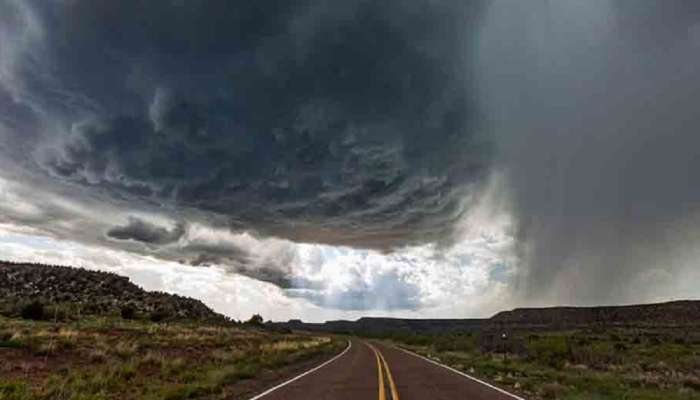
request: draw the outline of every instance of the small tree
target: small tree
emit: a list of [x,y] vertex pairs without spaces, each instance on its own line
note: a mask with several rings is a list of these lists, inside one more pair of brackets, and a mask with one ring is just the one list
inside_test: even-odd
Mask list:
[[246,323],[250,325],[256,326],[260,326],[263,325],[263,317],[259,314],[254,314]]

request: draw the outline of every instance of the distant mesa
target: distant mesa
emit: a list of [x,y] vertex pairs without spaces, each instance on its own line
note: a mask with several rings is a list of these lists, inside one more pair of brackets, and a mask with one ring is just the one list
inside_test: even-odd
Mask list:
[[399,331],[430,333],[457,331],[532,329],[556,329],[602,327],[691,327],[700,326],[700,301],[683,300],[663,303],[617,306],[579,307],[519,308],[509,311],[502,311],[490,318],[482,319],[411,319],[389,318],[361,318],[355,321],[338,320],[321,323],[304,323],[300,320],[296,319],[285,322],[274,323],[277,327],[290,329],[344,333],[375,333]]

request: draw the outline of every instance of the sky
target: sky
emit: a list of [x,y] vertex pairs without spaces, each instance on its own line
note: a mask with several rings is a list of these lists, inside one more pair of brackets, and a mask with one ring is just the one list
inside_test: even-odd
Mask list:
[[500,310],[522,306],[619,304],[699,297],[700,188],[695,174],[700,168],[700,116],[695,105],[700,103],[700,5],[693,0],[654,1],[592,0],[522,1],[506,0],[380,2],[349,0],[337,5],[313,0],[244,2],[185,0],[124,1],[64,0],[5,0],[0,3],[0,247],[3,259],[72,265],[121,273],[145,288],[192,296],[223,313],[242,320],[257,312],[267,319],[317,321],[375,316],[426,318],[486,317]]

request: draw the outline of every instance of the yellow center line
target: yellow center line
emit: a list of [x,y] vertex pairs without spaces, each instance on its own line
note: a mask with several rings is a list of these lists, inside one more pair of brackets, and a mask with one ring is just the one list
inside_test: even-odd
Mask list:
[[378,351],[379,355],[383,362],[386,370],[390,388],[392,395],[392,399],[395,400],[399,400],[399,397],[397,389],[387,362],[386,361],[382,353]]
[[381,362],[378,353],[376,349],[370,345],[369,344],[370,347],[373,351],[375,355],[377,363],[378,374],[379,390],[378,396],[379,400],[385,400],[385,394],[384,381]]
[[382,353],[371,344],[367,343],[368,347],[374,352],[377,362],[379,385],[379,400],[385,400],[386,398],[383,373],[382,370],[382,364],[386,372],[392,396],[392,400],[399,400],[398,392],[392,375],[388,365]]

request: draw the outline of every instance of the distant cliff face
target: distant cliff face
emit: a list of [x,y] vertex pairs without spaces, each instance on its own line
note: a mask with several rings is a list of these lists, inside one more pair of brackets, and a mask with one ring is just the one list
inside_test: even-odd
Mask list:
[[491,318],[490,322],[498,324],[536,326],[565,326],[608,325],[650,325],[679,326],[700,325],[700,301],[677,301],[664,303],[639,305],[594,307],[564,307],[542,308],[521,308],[510,311],[503,311]]
[[214,312],[198,300],[160,292],[148,292],[130,282],[128,278],[111,273],[92,271],[79,268],[0,262],[0,312],[4,309],[6,313],[14,313],[13,307],[26,302],[37,301],[45,305],[70,305],[82,314],[119,314],[123,308],[131,308],[134,314],[149,317],[156,315],[163,319],[225,320],[224,316]]

